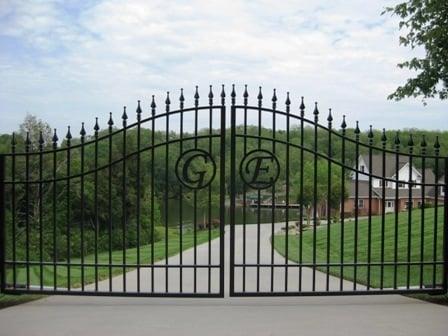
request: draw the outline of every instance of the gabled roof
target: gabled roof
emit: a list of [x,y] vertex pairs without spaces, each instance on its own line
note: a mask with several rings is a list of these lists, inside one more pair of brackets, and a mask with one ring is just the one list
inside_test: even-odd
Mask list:
[[[390,177],[394,175],[396,171],[396,155],[388,153],[385,156],[385,176]],[[379,176],[382,176],[383,162],[383,158],[382,154],[376,154],[372,156],[372,170],[371,174]],[[409,156],[399,155],[398,170],[399,170],[409,162]],[[368,169],[370,165],[369,155],[360,155],[365,163],[366,165],[366,169]]]

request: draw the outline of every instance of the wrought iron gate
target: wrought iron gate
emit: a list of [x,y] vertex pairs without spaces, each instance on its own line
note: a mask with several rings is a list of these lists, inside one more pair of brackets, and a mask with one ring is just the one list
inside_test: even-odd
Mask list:
[[230,95],[230,108],[226,111],[226,95],[223,85],[217,105],[211,86],[208,95],[208,104],[200,107],[198,87],[194,96],[194,107],[186,108],[182,90],[175,111],[168,92],[162,113],[157,113],[154,95],[146,118],[138,101],[135,123],[129,123],[125,107],[122,116],[122,127],[116,129],[110,113],[107,130],[101,131],[97,120],[90,137],[82,124],[79,138],[72,138],[70,127],[61,145],[55,130],[52,139],[45,139],[45,134],[11,137],[12,152],[0,155],[0,189],[2,292],[11,294],[24,293],[99,295],[221,297],[225,294],[224,228],[229,223],[229,296],[384,294],[391,293],[446,293],[448,264],[448,200],[447,185],[448,158],[440,155],[439,140],[428,146],[424,135],[417,145],[411,135],[404,145],[398,132],[392,140],[384,129],[381,134],[371,128],[364,134],[359,127],[348,128],[344,118],[340,127],[334,128],[330,109],[326,126],[319,123],[320,111],[315,103],[311,119],[306,118],[304,100],[296,108],[287,93],[284,108],[278,108],[275,89],[269,107],[264,106],[261,88],[253,106],[246,87],[242,95],[242,105],[238,105],[234,85]]

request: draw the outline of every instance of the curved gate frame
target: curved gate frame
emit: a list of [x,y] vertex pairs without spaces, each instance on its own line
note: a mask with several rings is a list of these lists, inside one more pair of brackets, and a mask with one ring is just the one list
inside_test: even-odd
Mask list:
[[[316,101],[313,112],[313,120],[305,118],[305,104],[302,96],[298,114],[291,113],[291,102],[288,91],[285,102],[285,110],[276,109],[278,99],[274,88],[271,108],[263,106],[263,94],[260,86],[257,98],[257,106],[248,105],[248,91],[245,85],[242,105],[237,105],[235,87],[233,86],[231,96],[231,158],[230,169],[231,183],[230,187],[231,201],[230,221],[231,225],[230,248],[230,296],[303,296],[326,295],[399,294],[421,293],[442,294],[447,292],[448,264],[448,199],[447,192],[442,196],[438,195],[439,188],[445,188],[448,183],[448,157],[440,157],[438,138],[434,145],[435,155],[427,155],[427,145],[424,136],[420,144],[421,154],[414,154],[415,144],[411,135],[407,144],[409,153],[402,152],[398,132],[394,140],[394,150],[387,149],[387,141],[385,129],[381,138],[382,147],[373,146],[374,133],[371,126],[367,136],[368,144],[359,141],[361,132],[357,122],[354,131],[355,140],[347,135],[347,125],[344,117],[339,132],[333,128],[333,119],[330,108],[326,126],[319,124],[319,110]],[[257,140],[259,150],[263,141],[272,143],[274,158],[276,145],[286,146],[286,166],[285,171],[286,199],[285,214],[288,223],[289,201],[290,149],[294,148],[300,151],[300,171],[300,180],[303,181],[304,152],[312,155],[314,166],[313,231],[313,260],[309,262],[299,260],[298,264],[288,261],[288,249],[289,229],[285,229],[285,254],[283,263],[274,262],[274,247],[271,243],[271,262],[260,262],[260,220],[257,221],[257,243],[256,260],[252,262],[246,260],[246,223],[236,223],[235,213],[237,193],[235,184],[241,171],[237,171],[241,158],[236,157],[236,141],[244,141],[244,153],[246,154],[246,139]],[[422,189],[421,228],[423,234],[424,227],[425,188],[436,188],[435,204],[443,204],[444,214],[440,214],[435,206],[435,218],[444,216],[443,239],[441,259],[436,256],[441,252],[434,247],[434,259],[428,261],[423,259],[423,247],[421,247],[421,261],[412,262],[410,254],[411,221],[412,207],[408,211],[408,236],[407,261],[402,262],[397,259],[398,233],[395,234],[395,260],[391,262],[384,261],[384,238],[385,212],[381,213],[382,231],[382,262],[371,262],[371,235],[372,217],[373,179],[379,179],[383,182],[381,208],[385,209],[385,183],[405,184],[409,199],[413,199],[413,187],[417,185]],[[353,177],[355,188],[355,211],[354,215],[355,227],[355,244],[354,261],[350,262],[345,261],[343,252],[339,262],[331,262],[328,237],[326,262],[318,262],[316,256],[317,162],[318,158],[328,163],[328,196],[331,189],[331,167],[339,167],[344,177],[349,172]],[[364,176],[368,181],[368,260],[364,263],[357,261],[357,239],[359,215],[359,186],[360,176]],[[436,172],[441,164],[445,164],[445,181],[440,184],[438,172],[433,183],[425,182],[425,169],[422,169],[422,179],[420,183],[411,181],[411,168],[408,181],[398,179],[398,161],[405,157],[411,166],[419,159],[425,168],[425,160],[435,160]],[[258,135],[247,135],[247,112],[254,112],[258,114]],[[243,238],[242,262],[236,262],[236,224],[242,224]],[[276,138],[276,115],[286,118],[286,140]],[[393,156],[396,161],[396,178],[385,177],[386,155]],[[289,140],[291,119],[300,123],[300,143],[296,144]],[[380,152],[382,159],[382,175],[376,175],[372,171],[372,151]],[[359,158],[360,148],[364,148],[368,153],[369,162],[368,173],[359,170]],[[384,267],[395,267],[394,284],[390,289],[384,285]],[[356,168],[348,164],[345,157],[347,143],[356,147]],[[372,288],[370,274],[372,267],[381,267],[380,288]],[[410,266],[418,266],[420,270],[420,285],[415,287],[410,285]],[[298,289],[289,289],[288,270],[298,268]],[[423,282],[423,269],[427,266],[433,266],[434,272],[432,284],[428,288]],[[262,118],[266,115],[272,115],[272,136],[262,136],[262,130],[267,127],[262,124]],[[335,289],[331,287],[330,267],[340,267],[339,287]],[[341,194],[341,250],[344,251],[344,206],[347,198]],[[252,290],[248,289],[246,281],[247,268],[256,270],[256,284]],[[311,148],[305,145],[303,135],[305,126],[313,128],[314,140]],[[284,274],[284,285],[282,289],[274,289],[274,273],[280,269]],[[260,268],[270,271],[268,289],[261,290]],[[367,267],[367,282],[364,286],[357,283],[357,269],[361,267]],[[400,287],[397,280],[397,267],[407,267],[406,284]],[[311,269],[312,274],[310,289],[304,290],[302,272],[306,268]],[[318,133],[324,133],[328,139],[328,147],[319,153],[317,146]],[[354,267],[354,282],[347,286],[343,277],[345,267]],[[326,269],[325,284],[318,289],[316,275],[319,267]],[[442,283],[436,282],[435,267],[442,267]],[[238,113],[244,114],[243,134],[237,120]],[[300,232],[303,232],[304,209],[300,206]],[[275,182],[272,186],[271,208],[275,209]],[[332,156],[333,150],[342,150],[341,162]],[[395,205],[395,232],[397,232],[399,208]],[[342,143],[342,148],[334,148],[333,144],[335,137]],[[275,236],[274,219],[272,219],[271,239]],[[247,183],[243,193],[243,203],[245,208]],[[398,188],[395,188],[395,203],[398,204]],[[341,190],[345,190],[344,183],[350,182],[343,178]],[[260,207],[260,194],[258,190],[258,217]],[[327,218],[331,216],[331,208],[327,206]],[[327,238],[330,234],[330,225],[327,225]],[[434,245],[441,237],[434,236]],[[237,280],[242,282],[237,290]],[[302,246],[302,234],[298,235]],[[301,182],[301,195],[303,195],[303,187]],[[302,248],[300,248],[300,260],[302,257]],[[327,205],[331,201],[327,195]],[[239,268],[241,274],[235,274]]]
[[[313,112],[314,120],[305,118],[305,108],[303,97],[299,108],[299,115],[291,114],[291,103],[288,92],[285,104],[285,111],[277,110],[277,97],[274,89],[271,108],[263,107],[263,99],[261,88],[257,97],[258,105],[252,107],[248,103],[247,85],[243,94],[243,105],[237,105],[235,87],[233,84],[231,93],[230,116],[230,185],[226,186],[225,156],[226,146],[226,95],[223,87],[220,95],[221,105],[214,105],[211,85],[208,97],[209,105],[199,106],[199,96],[197,86],[194,98],[194,108],[184,108],[184,98],[182,89],[179,99],[179,109],[171,111],[171,103],[168,92],[165,102],[165,113],[156,114],[156,105],[153,98],[151,105],[151,116],[142,120],[142,111],[139,100],[137,110],[137,122],[131,124],[127,122],[128,117],[124,108],[122,119],[122,128],[118,130],[113,129],[114,122],[111,115],[108,123],[109,131],[107,135],[99,136],[99,126],[97,121],[94,128],[95,133],[92,139],[88,140],[83,124],[80,134],[80,140],[78,144],[71,145],[72,136],[69,127],[66,138],[66,144],[64,148],[58,147],[58,138],[55,130],[50,149],[45,149],[45,144],[43,140],[39,140],[37,152],[31,149],[32,144],[29,138],[25,139],[25,152],[16,152],[17,142],[13,135],[12,152],[0,155],[0,220],[1,224],[0,237],[0,261],[2,270],[1,281],[1,291],[10,294],[28,293],[47,294],[103,295],[126,296],[158,296],[162,297],[169,296],[212,297],[223,297],[225,292],[224,275],[224,233],[226,188],[229,187],[230,201],[230,283],[230,296],[259,296],[282,295],[342,295],[365,294],[416,293],[420,292],[438,294],[447,293],[448,253],[447,245],[448,229],[448,192],[445,192],[443,201],[445,222],[444,221],[443,254],[443,260],[436,260],[416,262],[400,262],[396,260],[391,264],[387,264],[383,261],[379,263],[374,263],[369,260],[364,264],[358,262],[348,263],[342,259],[336,263],[329,261],[329,255],[325,263],[317,263],[314,244],[313,259],[311,263],[302,261],[295,265],[288,261],[288,249],[289,229],[285,231],[286,247],[284,264],[273,263],[263,263],[259,260],[254,263],[244,263],[240,264],[236,262],[235,232],[236,220],[235,214],[236,206],[236,185],[238,173],[237,168],[242,163],[237,159],[236,148],[236,142],[241,139],[253,139],[259,142],[266,141],[278,146],[286,146],[286,161],[289,162],[290,156],[289,151],[293,149],[299,150],[302,164],[300,168],[301,180],[303,180],[303,155],[312,155],[314,165],[314,188],[316,188],[316,162],[318,158],[323,159],[328,165],[328,189],[331,189],[331,167],[339,167],[343,172],[342,177],[348,172],[354,174],[356,183],[355,198],[357,204],[359,194],[358,185],[359,177],[363,176],[369,180],[368,197],[369,206],[372,200],[372,179],[378,179],[392,183],[402,183],[408,186],[409,195],[412,199],[412,185],[420,185],[424,194],[424,187],[440,187],[448,185],[448,157],[440,157],[438,141],[434,146],[436,155],[427,155],[426,150],[427,143],[423,140],[421,144],[422,154],[415,154],[413,151],[416,146],[411,138],[408,143],[408,153],[400,152],[400,141],[398,133],[395,140],[395,150],[386,149],[387,139],[383,133],[382,148],[373,146],[373,132],[369,131],[367,144],[360,141],[360,132],[358,124],[354,130],[355,140],[347,135],[347,125],[344,118],[341,127],[341,131],[335,130],[332,125],[333,119],[330,111],[327,120],[329,125],[325,126],[319,124],[319,111],[316,104]],[[123,291],[98,291],[98,275],[95,280],[96,286],[94,291],[85,290],[83,281],[80,289],[75,290],[58,288],[55,275],[54,288],[43,287],[42,277],[38,287],[31,287],[28,280],[24,286],[17,284],[15,279],[11,287],[6,278],[6,268],[12,266],[14,271],[17,265],[25,266],[28,273],[30,265],[36,265],[41,268],[49,265],[56,268],[60,263],[56,261],[46,262],[41,259],[37,261],[32,261],[28,258],[21,261],[15,258],[11,260],[6,254],[6,245],[8,238],[6,230],[6,203],[11,202],[15,207],[15,186],[22,184],[27,191],[31,184],[36,184],[42,189],[41,185],[45,183],[67,183],[68,189],[67,193],[70,194],[70,181],[74,179],[80,179],[82,187],[85,176],[93,174],[97,185],[98,171],[102,169],[111,169],[115,165],[122,165],[122,170],[126,171],[126,161],[130,158],[136,156],[139,163],[140,153],[147,150],[154,151],[154,148],[166,146],[177,141],[193,141],[209,137],[220,138],[220,150],[221,154],[219,179],[220,183],[219,200],[220,209],[219,213],[220,221],[219,227],[220,235],[220,248],[219,265],[207,265],[208,268],[219,267],[219,291],[215,293],[208,292],[204,293],[180,291],[176,292],[168,291],[156,292],[152,290],[148,292],[126,290],[126,272],[123,273]],[[408,284],[403,289],[396,285],[392,288],[372,288],[368,282],[366,288],[362,289],[356,287],[356,280],[353,289],[346,289],[341,279],[340,286],[337,290],[331,290],[329,283],[329,272],[326,273],[326,285],[323,290],[316,288],[316,274],[318,266],[328,269],[332,267],[340,267],[341,273],[344,271],[344,267],[355,267],[355,273],[358,266],[369,267],[373,266],[388,267],[404,266],[408,268],[407,275]],[[425,160],[435,160],[437,165],[444,161],[445,167],[445,182],[440,184],[438,180],[440,176],[436,176],[435,183],[427,183],[424,179],[419,183],[399,180],[398,176],[394,179],[385,176],[384,169],[381,175],[372,174],[372,155],[373,151],[382,153],[383,167],[386,155],[394,156],[397,164],[401,157],[406,157],[412,168],[412,160],[421,160],[424,166]],[[193,137],[171,140],[167,131],[165,142],[155,144],[153,137],[150,148],[140,148],[140,133],[143,124],[150,123],[153,131],[156,119],[166,118],[166,128],[169,129],[169,116],[182,115],[190,112],[195,113],[195,133]],[[300,279],[297,289],[288,288],[288,279],[284,282],[284,290],[278,290],[274,288],[273,279],[270,284],[270,290],[260,291],[260,268],[266,268],[271,270],[271,280],[273,277],[274,269],[282,269],[287,277],[288,271],[293,268],[298,268],[301,275],[302,268],[310,268],[312,272],[312,289],[308,291],[302,289]],[[31,180],[27,169],[25,180],[17,180],[15,173],[15,166],[20,157],[28,168],[30,157],[35,157],[39,162],[46,154],[56,162],[57,154],[68,158],[68,165],[66,175],[61,177],[56,175],[56,164],[54,164],[52,173],[50,177],[43,177],[42,167],[36,179]],[[409,267],[416,264],[422,270],[424,265],[443,266],[443,279],[442,284],[433,283],[433,288],[426,288],[421,281],[419,288],[414,288],[409,285]],[[108,164],[99,167],[97,159],[98,145],[106,141],[110,152],[112,136],[118,136],[122,135],[123,147],[122,158],[112,161],[110,155]],[[198,135],[197,131],[198,123],[197,115],[199,111],[219,111],[220,121],[220,127],[219,134]],[[81,163],[81,172],[73,175],[70,169],[70,154],[75,150],[80,150],[83,162],[86,148],[90,145],[95,147],[95,168],[85,172],[83,163]],[[369,174],[349,166],[345,159],[345,150],[347,145],[355,146],[357,155],[361,147],[367,150],[369,158]],[[247,127],[247,111],[253,111],[258,113],[259,123],[259,134],[255,136],[239,133],[236,120],[238,111],[243,111],[245,117],[244,126]],[[257,271],[257,290],[246,290],[243,283],[243,290],[236,289],[236,268],[242,269],[244,273],[247,267],[254,267]],[[126,153],[126,131],[132,128],[136,128],[138,133],[138,150],[132,153]],[[272,137],[262,136],[261,127],[261,119],[263,115],[272,115],[274,128]],[[275,124],[276,116],[282,116],[286,118],[286,141],[276,137]],[[298,121],[300,125],[300,144],[294,144],[289,138],[290,120]],[[312,127],[314,135],[314,141],[312,149],[304,145],[303,130],[306,125]],[[328,138],[328,144],[327,153],[320,152],[317,147],[318,132],[324,132]],[[87,265],[81,256],[80,267],[111,267],[110,263],[104,265],[95,260],[94,265]],[[289,179],[291,166],[287,162],[285,174],[286,195],[290,187]],[[125,270],[129,267],[135,266],[139,272],[141,267],[150,267],[154,273],[155,264],[145,265],[137,263],[136,265],[119,265]],[[341,222],[344,223],[344,212],[345,196],[341,194]],[[342,150],[341,162],[332,156],[333,150]],[[313,230],[316,230],[317,207],[313,206]],[[343,148],[333,148],[333,140],[338,138]],[[355,226],[358,222],[359,205],[355,205]],[[126,183],[126,176],[123,176],[123,196],[125,199]],[[197,265],[179,265],[180,270],[192,266],[196,271]],[[286,200],[286,218],[288,218],[289,206],[289,196]],[[303,206],[300,206],[300,226],[303,222]],[[369,207],[368,220],[370,229],[372,213]],[[398,221],[398,210],[395,210],[395,221]],[[13,224],[11,228],[15,229],[14,213],[12,218]],[[331,214],[331,209],[327,206],[328,218]],[[7,178],[8,172],[13,174],[11,178]],[[345,238],[341,237],[341,249]],[[315,197],[312,204],[318,204]],[[52,216],[57,216],[54,208]],[[384,209],[384,196],[381,204]],[[346,183],[344,177],[340,183]],[[167,274],[169,266],[165,264]],[[273,188],[272,194],[275,195],[275,188]],[[112,276],[109,282],[112,287]],[[42,232],[40,244],[42,248]],[[81,191],[82,198],[85,192]],[[26,224],[28,231],[28,218]],[[14,238],[11,244],[15,244]],[[271,254],[275,253],[272,248]],[[113,206],[110,202],[109,208]],[[371,237],[369,235],[369,246]],[[342,185],[342,190],[346,189]],[[71,265],[69,260],[67,265]],[[382,219],[384,224],[384,215]]]

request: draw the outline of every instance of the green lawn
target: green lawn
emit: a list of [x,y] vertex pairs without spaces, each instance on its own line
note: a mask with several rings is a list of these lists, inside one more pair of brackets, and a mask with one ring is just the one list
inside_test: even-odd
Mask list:
[[[37,295],[6,295],[0,294],[0,308],[32,300],[41,297]],[[177,229],[169,229],[168,236],[168,256],[176,255],[179,251],[179,235]],[[81,267],[70,266],[70,278],[72,287],[81,287]],[[164,238],[154,244],[154,260],[158,261],[165,258],[165,240]],[[62,287],[67,286],[67,267],[63,266],[57,266],[57,283],[58,287]],[[140,247],[140,264],[150,264],[151,258],[151,245],[146,245]],[[185,250],[194,246],[194,238],[193,231],[189,230],[184,232],[182,236],[183,240],[182,249]],[[45,286],[52,286],[54,277],[53,266],[45,266],[43,274],[43,282]],[[34,285],[39,285],[40,273],[39,265],[30,267],[30,282]],[[84,272],[85,284],[92,283],[95,281],[95,267],[84,267]],[[134,264],[137,262],[137,248],[126,249],[126,264]],[[208,230],[197,231],[197,245],[208,242]],[[122,250],[118,250],[112,252],[112,264],[121,264],[123,260],[123,254]],[[17,268],[17,283],[22,284],[26,284],[26,272],[25,268]],[[109,275],[109,271],[108,267],[98,267],[98,275],[100,280],[107,279]],[[100,252],[98,256],[99,263],[109,263],[109,252]],[[122,273],[122,267],[115,267],[111,269],[114,276]],[[89,255],[85,257],[85,263],[94,263],[94,255]],[[219,237],[219,230],[215,228],[212,232],[212,239]],[[12,282],[12,270],[8,270],[8,282]],[[70,262],[75,263],[81,262],[79,258],[73,258]],[[128,267],[128,272],[132,269]]]
[[[434,208],[426,208],[425,213],[423,243],[423,261],[434,261],[433,249],[434,233]],[[421,261],[421,209],[412,210],[411,233],[411,261]],[[384,262],[394,262],[395,226],[394,214],[387,214],[385,218],[384,237]],[[408,213],[402,211],[399,215],[398,228],[398,261],[407,262],[408,238]],[[343,252],[344,262],[349,263],[354,262],[355,250],[355,221],[345,221],[343,228],[344,237]],[[381,216],[373,216],[371,230],[371,262],[381,262],[381,247],[382,235]],[[360,219],[358,224],[357,255],[359,263],[368,261],[368,219]],[[341,262],[341,224],[333,222],[330,226],[330,237],[329,242],[330,262]],[[327,227],[322,225],[316,229],[316,263],[327,263]],[[313,259],[313,229],[303,232],[302,259],[304,263],[311,263]],[[439,208],[437,223],[437,243],[436,248],[437,260],[443,261],[443,208]],[[288,258],[293,261],[298,262],[299,258],[300,241],[299,236],[289,236]],[[370,266],[370,286],[379,288],[381,283],[381,266]],[[385,266],[383,270],[383,287],[393,287],[395,270],[393,266]],[[410,269],[410,286],[420,286],[420,265],[412,265]],[[363,284],[367,284],[368,272],[368,266],[357,266],[356,271],[356,281]],[[425,265],[423,269],[423,285],[433,285],[433,265]],[[397,286],[406,286],[407,266],[397,266]],[[285,255],[285,237],[283,233],[274,237],[274,246],[280,254]],[[353,281],[355,268],[350,266],[344,266],[344,278]],[[440,284],[442,280],[442,265],[436,267],[436,284]],[[341,275],[341,267],[329,267],[329,273],[337,276]],[[328,267],[319,267],[319,270],[326,272]]]

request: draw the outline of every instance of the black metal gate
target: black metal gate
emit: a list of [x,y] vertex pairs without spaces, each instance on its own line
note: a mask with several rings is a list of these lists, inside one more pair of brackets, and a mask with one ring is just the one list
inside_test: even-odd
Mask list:
[[122,116],[122,127],[115,128],[111,113],[106,130],[101,131],[97,120],[90,136],[82,124],[79,137],[73,139],[70,128],[61,144],[55,131],[51,139],[44,134],[11,135],[11,152],[0,156],[0,182],[2,292],[11,294],[26,293],[96,295],[223,297],[225,290],[224,227],[229,223],[229,296],[378,294],[397,293],[446,293],[448,264],[448,195],[446,191],[448,158],[440,155],[438,138],[429,146],[424,136],[416,144],[411,136],[402,143],[403,136],[370,130],[364,133],[357,127],[349,129],[344,121],[335,129],[330,109],[326,126],[319,124],[320,113],[315,103],[312,120],[306,118],[303,97],[297,109],[287,93],[284,109],[278,109],[275,89],[268,109],[264,106],[261,88],[253,106],[246,87],[243,92],[242,105],[238,105],[234,85],[230,96],[231,106],[227,111],[223,85],[218,105],[210,86],[207,105],[200,106],[197,87],[194,97],[194,108],[185,108],[183,90],[179,98],[179,108],[173,110],[168,92],[163,113],[157,113],[154,96],[146,118],[138,101],[135,123],[129,123],[125,107]]

